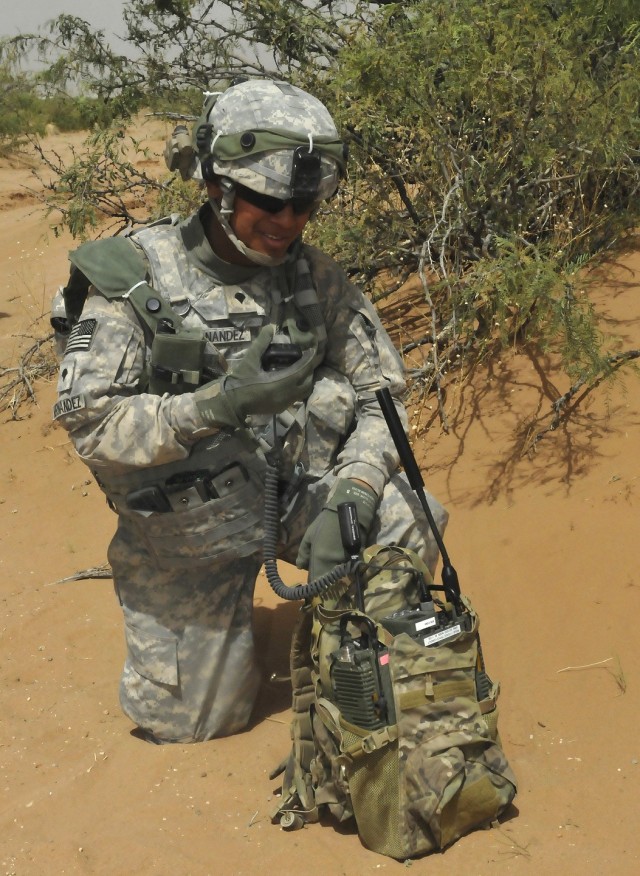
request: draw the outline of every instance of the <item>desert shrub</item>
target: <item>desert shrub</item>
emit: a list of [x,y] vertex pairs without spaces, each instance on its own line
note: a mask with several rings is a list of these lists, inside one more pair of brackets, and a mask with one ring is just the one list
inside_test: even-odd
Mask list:
[[[313,226],[311,238],[338,256],[349,272],[377,299],[419,270],[432,327],[424,342],[440,349],[439,363],[477,356],[498,343],[534,342],[560,351],[569,375],[585,375],[602,369],[601,343],[587,299],[573,288],[576,268],[615,241],[638,222],[640,115],[639,25],[634,0],[553,0],[543,3],[532,0],[418,0],[409,3],[276,0],[205,2],[199,0],[129,0],[124,10],[130,54],[114,53],[101,33],[79,19],[62,15],[48,34],[35,40],[13,40],[13,48],[35,47],[49,64],[39,81],[43,87],[60,88],[82,81],[86,93],[126,117],[144,104],[196,117],[203,93],[237,74],[277,76],[304,86],[327,102],[351,147],[350,172],[337,198]],[[150,217],[143,198],[138,209],[105,195],[104,182],[134,173],[104,131],[72,169],[61,169],[55,199],[68,205],[65,220],[75,234],[84,235],[96,220],[96,194],[111,217],[109,229]],[[153,202],[164,210],[191,203],[182,186],[138,178],[136,183],[161,193]],[[416,375],[428,387],[445,365]],[[103,148],[102,176],[96,175],[99,148]]]

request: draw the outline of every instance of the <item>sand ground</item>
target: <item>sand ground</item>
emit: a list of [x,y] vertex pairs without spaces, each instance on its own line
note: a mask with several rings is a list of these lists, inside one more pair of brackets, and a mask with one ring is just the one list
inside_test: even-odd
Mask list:
[[[56,380],[37,381],[36,402],[0,416],[0,687],[0,874],[115,874],[217,876],[278,872],[284,876],[411,872],[484,876],[496,874],[634,874],[640,872],[640,741],[638,726],[640,581],[636,556],[640,491],[640,395],[635,375],[584,398],[568,425],[546,435],[532,457],[519,451],[532,417],[549,412],[551,400],[569,387],[552,360],[529,354],[508,354],[447,391],[446,408],[451,428],[447,435],[436,423],[424,434],[420,428],[433,413],[426,408],[413,417],[415,447],[428,488],[449,507],[451,518],[446,540],[451,559],[482,620],[483,645],[490,674],[501,680],[501,733],[506,752],[520,783],[516,805],[501,828],[472,833],[444,853],[404,865],[365,850],[352,831],[319,824],[288,834],[268,821],[276,785],[267,775],[288,749],[288,686],[267,681],[273,672],[286,673],[288,641],[297,606],[280,602],[261,578],[256,591],[255,623],[264,663],[265,681],[251,728],[237,736],[194,746],[150,746],[136,739],[117,702],[117,681],[125,652],[119,611],[110,580],[57,581],[103,562],[115,519],[61,430],[49,424]],[[73,242],[52,235],[25,168],[0,163],[0,366],[15,365],[32,338],[42,335],[51,294],[66,277],[66,252]],[[640,347],[640,247],[618,254],[590,283],[587,291],[622,350]],[[67,138],[48,143],[64,149]]]

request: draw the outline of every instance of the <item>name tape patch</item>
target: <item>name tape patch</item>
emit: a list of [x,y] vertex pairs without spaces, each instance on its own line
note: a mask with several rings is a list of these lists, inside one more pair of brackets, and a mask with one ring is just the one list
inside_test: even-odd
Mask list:
[[71,331],[65,350],[65,355],[72,352],[88,351],[97,325],[97,320],[92,319],[78,321]]
[[65,397],[60,399],[54,404],[53,411],[53,419],[55,420],[62,416],[85,408],[84,396],[81,394],[75,396]]
[[240,329],[233,327],[218,327],[205,330],[205,335],[208,340],[215,344],[224,344],[244,342],[251,340],[251,333],[249,329]]

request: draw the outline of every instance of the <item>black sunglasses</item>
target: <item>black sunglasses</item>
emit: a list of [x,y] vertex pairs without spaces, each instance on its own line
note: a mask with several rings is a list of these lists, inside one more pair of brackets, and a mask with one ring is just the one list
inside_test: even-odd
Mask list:
[[285,209],[291,203],[294,214],[299,215],[312,211],[319,203],[316,198],[294,198],[285,200],[257,192],[240,184],[236,184],[236,195],[243,200],[264,211],[275,215]]

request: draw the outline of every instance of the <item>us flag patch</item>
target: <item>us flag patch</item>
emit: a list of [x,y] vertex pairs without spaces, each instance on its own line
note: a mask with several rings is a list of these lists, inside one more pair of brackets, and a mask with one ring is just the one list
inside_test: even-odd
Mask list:
[[77,322],[71,331],[65,350],[65,355],[74,352],[87,351],[90,347],[92,338],[98,321],[94,319],[88,319]]

